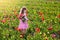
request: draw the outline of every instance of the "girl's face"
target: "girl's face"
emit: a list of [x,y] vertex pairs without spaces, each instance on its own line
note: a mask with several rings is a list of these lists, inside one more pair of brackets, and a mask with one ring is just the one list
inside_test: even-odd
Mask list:
[[26,13],[26,10],[24,10],[24,13]]

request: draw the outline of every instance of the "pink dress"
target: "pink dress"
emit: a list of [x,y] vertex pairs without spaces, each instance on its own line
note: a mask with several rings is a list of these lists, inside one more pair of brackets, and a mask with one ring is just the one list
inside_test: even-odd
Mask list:
[[27,24],[28,20],[27,22],[28,18],[26,17],[25,16],[26,21],[24,23],[21,18],[20,20],[20,22],[18,28],[19,29],[27,29],[28,27],[28,22]]

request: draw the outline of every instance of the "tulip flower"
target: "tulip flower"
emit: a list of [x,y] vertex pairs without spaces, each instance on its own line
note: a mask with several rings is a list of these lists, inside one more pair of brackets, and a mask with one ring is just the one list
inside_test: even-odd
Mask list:
[[51,22],[50,25],[49,24],[48,30],[52,30],[53,29],[52,24]]
[[50,27],[49,26],[48,30],[52,30],[54,28]]
[[44,17],[44,16],[42,12],[37,13],[39,14],[40,17],[41,15],[41,19],[43,22],[45,18]]
[[44,21],[44,16],[42,16],[41,20]]
[[56,16],[58,17],[56,18],[60,18],[60,14]]
[[51,34],[51,37],[54,38],[56,37],[56,34]]
[[37,32],[40,32],[40,28],[35,28],[36,33]]
[[20,29],[16,28],[15,29],[15,30],[20,31]]
[[44,21],[44,16],[42,12],[39,12],[40,17],[41,15],[41,20]]
[[5,23],[7,21],[4,19],[0,22]]
[[41,16],[44,14],[41,12],[37,13]]

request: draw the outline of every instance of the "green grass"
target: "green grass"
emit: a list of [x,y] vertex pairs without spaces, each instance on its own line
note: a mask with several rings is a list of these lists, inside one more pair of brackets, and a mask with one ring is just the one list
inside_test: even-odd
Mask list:
[[[26,6],[28,9],[28,17],[29,21],[28,22],[29,26],[31,29],[29,30],[33,30],[31,32],[35,31],[32,29],[37,27],[41,29],[42,30],[38,33],[37,33],[33,36],[27,35],[30,37],[25,37],[29,40],[46,40],[45,37],[48,37],[48,40],[53,40],[53,38],[49,35],[52,35],[50,34],[57,31],[60,30],[60,22],[59,24],[60,18],[56,18],[57,15],[60,14],[60,2],[58,1],[52,1],[38,0],[20,0],[16,1],[18,0],[14,0],[12,1],[8,1],[4,3],[3,1],[2,4],[0,6],[0,19],[1,20],[5,19],[2,17],[5,15],[9,15],[7,16],[11,19],[9,20],[8,20],[3,24],[0,20],[0,36],[0,40],[25,40],[24,38],[22,39],[20,37],[20,32],[17,31],[12,28],[14,27],[18,27],[19,23],[19,21],[17,17],[16,16],[13,11],[16,10],[17,14],[19,14],[19,11],[22,6]],[[45,20],[43,23],[41,20],[41,18],[38,14],[38,12],[43,12]],[[50,32],[47,28],[49,27],[50,21],[53,25],[51,26],[53,26],[53,30],[51,31]],[[60,40],[57,36],[55,39],[54,37],[54,40]],[[46,35],[44,37],[42,36],[43,34],[44,32]],[[49,34],[47,33],[48,31],[49,33]],[[11,13],[11,17],[10,15]],[[9,4],[8,5],[8,3],[9,3]],[[33,21],[30,21],[31,20]],[[37,25],[39,26],[36,26]]]

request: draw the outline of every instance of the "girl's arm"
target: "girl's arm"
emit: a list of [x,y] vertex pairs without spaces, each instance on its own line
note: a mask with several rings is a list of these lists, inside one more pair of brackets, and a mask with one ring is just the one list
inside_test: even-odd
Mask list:
[[22,15],[23,16],[21,13],[18,17],[20,19],[22,19]]
[[24,14],[25,17],[24,17],[27,21],[28,19],[26,13],[24,13]]
[[28,19],[25,15],[25,19],[28,20]]

